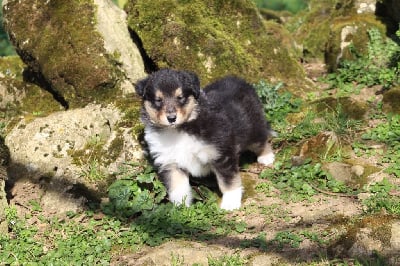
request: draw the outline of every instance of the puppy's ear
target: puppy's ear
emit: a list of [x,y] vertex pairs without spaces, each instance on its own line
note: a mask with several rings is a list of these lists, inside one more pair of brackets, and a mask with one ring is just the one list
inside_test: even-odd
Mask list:
[[188,71],[184,71],[186,78],[186,86],[190,87],[192,90],[193,94],[196,100],[199,97],[200,93],[200,82],[198,77],[195,73]]
[[143,98],[146,92],[146,90],[147,84],[150,78],[148,77],[143,79],[142,79],[138,81],[135,85],[135,90],[138,95]]

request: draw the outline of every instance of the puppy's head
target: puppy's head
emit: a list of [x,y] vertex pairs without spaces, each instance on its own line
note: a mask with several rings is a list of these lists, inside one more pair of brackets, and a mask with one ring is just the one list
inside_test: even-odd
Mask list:
[[185,71],[179,71],[168,69],[163,69],[151,74],[146,78],[139,81],[135,87],[137,94],[142,97],[146,119],[150,123],[157,126],[168,127],[175,127],[192,120],[197,117],[197,102],[200,92],[200,84],[198,78],[194,73]]

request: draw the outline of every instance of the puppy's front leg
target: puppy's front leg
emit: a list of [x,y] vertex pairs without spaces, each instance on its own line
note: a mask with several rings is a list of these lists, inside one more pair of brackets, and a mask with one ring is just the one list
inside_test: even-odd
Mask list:
[[230,158],[226,158],[221,160],[214,165],[214,169],[219,187],[223,195],[220,207],[226,210],[233,210],[240,209],[243,190],[241,179],[238,168],[237,164],[237,160]]
[[165,185],[167,189],[170,201],[177,205],[184,204],[187,206],[190,206],[192,200],[192,196],[191,189],[188,176],[185,172],[180,169],[175,165],[170,165],[166,167],[163,167],[159,173],[160,177],[162,181]]

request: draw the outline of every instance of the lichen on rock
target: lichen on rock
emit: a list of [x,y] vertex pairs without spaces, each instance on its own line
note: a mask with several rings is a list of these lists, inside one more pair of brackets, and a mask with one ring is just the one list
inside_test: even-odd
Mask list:
[[139,144],[132,136],[131,129],[122,126],[123,120],[121,112],[111,105],[105,106],[91,104],[83,108],[78,108],[53,113],[45,117],[40,117],[33,120],[22,119],[6,136],[6,143],[10,149],[12,162],[10,166],[10,179],[16,179],[25,178],[33,182],[44,181],[50,184],[65,183],[69,186],[58,186],[62,189],[61,193],[66,193],[73,186],[78,185],[90,189],[100,195],[105,194],[105,189],[113,174],[123,162],[134,160],[139,160],[143,155]]
[[289,83],[295,80],[298,86],[305,75],[300,66],[294,58],[290,56],[286,47],[271,35],[256,7],[252,1],[223,1],[217,0],[204,2],[200,0],[192,1],[171,1],[159,0],[155,1],[133,0],[128,2],[125,8],[128,14],[128,23],[131,29],[137,33],[142,42],[146,52],[159,68],[169,67],[194,71],[199,74],[202,83],[206,84],[212,80],[227,74],[234,74],[242,76],[253,82],[258,82],[261,78],[268,79],[283,80]]

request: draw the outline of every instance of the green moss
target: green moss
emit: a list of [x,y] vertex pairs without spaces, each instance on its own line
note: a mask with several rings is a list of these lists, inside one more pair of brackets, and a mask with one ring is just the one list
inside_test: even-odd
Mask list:
[[400,86],[396,86],[398,87],[393,88],[388,91],[384,93],[383,98],[383,110],[388,113],[390,112],[400,114]]
[[105,142],[104,137],[103,137],[99,135],[96,135],[91,137],[90,138],[83,149],[79,150],[71,150],[70,149],[69,154],[72,158],[73,163],[78,166],[87,165],[94,161],[99,161],[104,160],[103,156],[108,152],[103,149]]
[[341,97],[337,98],[333,97],[328,97],[319,100],[315,102],[317,112],[322,113],[320,112],[325,112],[340,111],[349,118],[357,120],[362,120],[367,112],[368,107],[366,103],[357,101],[349,97]]
[[21,59],[17,56],[10,56],[6,57],[0,57],[0,77],[7,78],[5,77],[16,79],[22,81],[23,77],[23,71],[25,66]]
[[312,59],[316,59],[323,60],[325,55],[325,49],[327,44],[328,44],[331,32],[331,26],[335,18],[348,16],[350,14],[355,14],[356,12],[354,8],[354,0],[311,0],[309,3],[309,9],[299,13],[288,23],[287,27],[293,31],[294,36],[298,43],[303,45],[304,57],[309,60]]
[[[8,1],[5,14],[6,20],[6,28],[9,28],[10,37],[23,61],[36,73],[42,73],[53,90],[64,97],[71,107],[83,106],[90,101],[106,99],[115,95],[114,87],[118,84],[121,73],[114,67],[116,63],[112,55],[108,55],[103,46],[103,40],[96,30],[95,15],[96,10],[91,0],[78,0],[66,1],[56,0],[54,1]],[[35,11],[31,10],[34,5]]]
[[366,228],[371,229],[371,237],[381,242],[383,246],[390,246],[391,230],[391,223],[396,219],[395,217],[382,214],[368,216],[353,220],[347,221],[346,220],[337,222],[337,226],[346,226],[346,233],[343,235],[334,243],[329,247],[328,246],[328,251],[333,255],[335,255],[335,251],[339,245],[343,250],[350,250],[357,240],[357,235],[361,229]]
[[132,132],[133,136],[137,139],[143,134],[144,128],[144,124],[140,121],[141,107],[141,101],[137,95],[132,95],[125,98],[120,99],[115,103],[117,107],[124,115],[120,122],[119,121],[118,127],[132,128]]
[[[356,15],[336,18],[331,22],[330,31],[330,35],[326,44],[325,59],[329,70],[332,71],[336,69],[339,60],[352,60],[356,59],[355,50],[358,56],[367,54],[368,50],[369,37],[368,36],[368,30],[372,28],[376,28],[380,30],[383,37],[385,34],[385,26],[373,15],[363,14],[361,15]],[[348,34],[345,40],[341,40],[342,36],[342,32],[345,27],[350,27],[354,32]],[[340,46],[342,41],[344,41],[350,44],[342,50]]]
[[241,172],[241,174],[244,191],[243,199],[252,198],[254,198],[256,194],[255,185],[256,187],[256,182],[254,178],[250,174]]
[[7,89],[7,99],[0,99],[1,104],[0,109],[0,123],[7,125],[6,131],[10,130],[19,121],[21,116],[28,120],[37,116],[45,116],[55,111],[58,111],[63,109],[61,105],[54,99],[52,94],[44,90],[33,84],[28,83],[24,81],[23,73],[25,66],[19,57],[15,56],[10,57],[0,57],[0,84]]
[[112,141],[108,149],[107,150],[107,159],[110,163],[116,160],[119,156],[124,147],[124,140],[120,132],[119,133]]
[[270,35],[253,2],[249,0],[241,1],[218,0],[206,2],[200,0],[190,1],[168,1],[164,0],[150,1],[139,0],[128,2],[126,9],[129,15],[128,24],[140,37],[146,51],[158,66],[192,70],[199,74],[201,81],[205,84],[212,80],[227,74],[234,74],[243,76],[253,83],[263,78],[268,79],[272,77],[277,79],[290,80],[296,79],[298,85],[303,77],[303,73],[299,65],[289,54],[286,48],[277,40]]
[[42,89],[35,85],[31,84],[26,84],[26,95],[22,101],[21,109],[26,115],[45,116],[55,111],[63,110],[62,106],[55,100],[52,94]]

